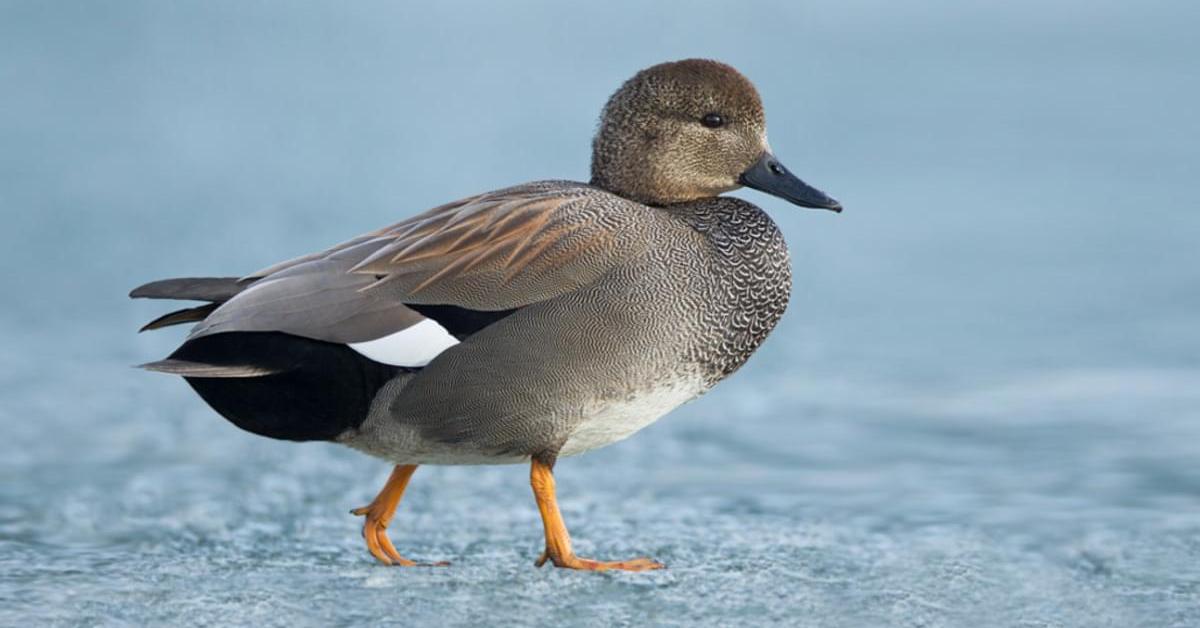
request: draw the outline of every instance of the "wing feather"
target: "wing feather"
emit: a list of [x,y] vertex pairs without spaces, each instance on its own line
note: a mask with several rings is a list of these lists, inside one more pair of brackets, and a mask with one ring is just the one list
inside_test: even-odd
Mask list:
[[592,282],[624,260],[643,251],[644,243],[633,226],[643,207],[582,183],[551,181],[514,187],[449,203],[317,253],[277,264],[248,276],[262,279],[221,306],[193,331],[193,336],[233,330],[275,330],[326,341],[359,342],[400,331],[424,319],[407,305],[444,305],[483,311],[510,310],[574,291]]
[[454,305],[485,310],[511,309],[569,292],[595,280],[615,262],[640,250],[640,244],[630,228],[636,205],[599,190],[577,184],[548,187],[525,186],[478,197],[468,203],[447,205],[393,228],[392,239],[352,268],[351,272],[376,275],[380,279],[363,290],[382,290],[413,303]]

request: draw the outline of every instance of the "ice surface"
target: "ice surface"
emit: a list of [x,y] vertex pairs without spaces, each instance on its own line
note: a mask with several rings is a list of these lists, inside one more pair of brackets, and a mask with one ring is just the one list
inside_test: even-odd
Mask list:
[[[613,559],[646,553],[669,564],[664,573],[595,575],[533,568],[541,533],[523,467],[421,468],[391,530],[397,544],[412,557],[453,561],[449,568],[403,569],[377,567],[366,554],[348,509],[366,503],[386,476],[387,466],[331,445],[275,443],[239,433],[196,403],[182,384],[164,377],[142,384],[115,364],[98,374],[70,365],[53,377],[6,384],[6,444],[0,520],[1,625],[32,617],[49,623],[322,625],[382,621],[409,624],[577,623],[581,625],[698,624],[1132,626],[1193,625],[1200,620],[1200,515],[1196,508],[1197,385],[1178,396],[1145,393],[1133,400],[1160,417],[1153,422],[1131,418],[1129,390],[1080,389],[1074,398],[1024,399],[1021,420],[930,413],[924,403],[898,402],[885,409],[820,392],[854,384],[826,382],[793,391],[778,383],[792,378],[758,369],[619,446],[560,463],[560,495],[580,553]],[[858,384],[856,396],[874,401],[896,394]]]
[[[0,10],[0,295],[0,625],[328,625],[1111,626],[1200,626],[1200,215],[1194,210],[1199,156],[1194,3],[1020,2],[982,6],[944,3],[612,4],[570,8],[559,3],[280,5],[265,3],[4,3]],[[846,203],[842,216],[805,212],[747,192],[779,219],[793,249],[796,283],[791,311],[758,357],[717,390],[621,444],[559,463],[560,500],[580,553],[600,558],[657,557],[669,569],[649,574],[585,574],[533,568],[542,538],[524,467],[420,468],[391,529],[398,547],[415,558],[453,561],[447,569],[384,569],[368,557],[349,509],[366,503],[387,477],[388,465],[330,445],[278,443],[237,431],[210,411],[178,380],[129,368],[167,354],[181,333],[134,334],[163,304],[125,301],[126,290],[148,279],[193,274],[234,275],[331,244],[446,200],[532,178],[585,177],[589,135],[602,100],[634,68],[691,54],[723,58],[746,70],[766,97],[773,147],[792,169]]]

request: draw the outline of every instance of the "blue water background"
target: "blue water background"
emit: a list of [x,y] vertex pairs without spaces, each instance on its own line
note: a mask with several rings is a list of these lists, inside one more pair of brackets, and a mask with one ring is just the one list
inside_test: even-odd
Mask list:
[[[0,625],[223,625],[470,624],[926,626],[1200,626],[1200,56],[1200,4],[1179,1],[837,2],[504,3],[0,2]],[[774,150],[794,171],[846,204],[844,215],[808,211],[747,191],[780,222],[793,251],[795,288],[790,312],[752,363],[716,390],[624,443],[559,464],[560,499],[580,552],[610,559],[649,553],[670,565],[656,574],[578,574],[531,567],[542,539],[522,467],[421,468],[394,524],[393,539],[411,556],[454,561],[444,570],[385,569],[370,562],[348,509],[366,503],[386,478],[388,465],[331,445],[278,443],[237,431],[204,406],[181,382],[128,367],[169,353],[183,332],[133,333],[163,307],[124,298],[134,284],[171,275],[238,275],[339,241],[464,195],[538,178],[586,178],[590,137],[603,99],[640,66],[690,56],[716,57],[739,67],[761,88]]]

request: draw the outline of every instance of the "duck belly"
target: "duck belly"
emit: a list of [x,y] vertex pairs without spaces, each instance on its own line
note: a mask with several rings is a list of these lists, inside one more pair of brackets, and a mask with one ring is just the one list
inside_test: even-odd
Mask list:
[[[373,456],[400,464],[466,465],[489,464],[513,464],[528,461],[534,450],[544,450],[543,441],[535,435],[553,431],[552,426],[562,424],[561,411],[547,410],[541,419],[530,416],[521,423],[529,429],[528,448],[496,448],[493,442],[469,438],[453,441],[434,435],[419,425],[397,420],[387,401],[402,395],[402,388],[409,383],[409,377],[396,379],[382,390],[375,409],[359,428],[345,432],[337,440],[343,444]],[[572,428],[558,452],[559,457],[573,456],[623,440],[649,425],[681,405],[701,395],[707,388],[701,377],[686,377],[669,384],[661,383],[654,387],[613,397],[563,404],[581,409],[570,422]]]
[[559,452],[559,456],[571,456],[602,447],[622,440],[641,430],[676,408],[702,394],[705,388],[703,381],[698,378],[687,378],[671,384],[632,394],[624,398],[599,403],[595,409],[584,418],[571,434]]

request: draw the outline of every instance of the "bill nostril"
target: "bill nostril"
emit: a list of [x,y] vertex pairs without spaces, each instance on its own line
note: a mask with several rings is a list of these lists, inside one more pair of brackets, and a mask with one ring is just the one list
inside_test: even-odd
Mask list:
[[777,162],[772,162],[769,164],[769,168],[772,173],[776,175],[783,175],[787,173],[786,169],[782,165]]

